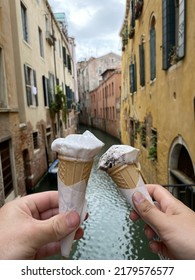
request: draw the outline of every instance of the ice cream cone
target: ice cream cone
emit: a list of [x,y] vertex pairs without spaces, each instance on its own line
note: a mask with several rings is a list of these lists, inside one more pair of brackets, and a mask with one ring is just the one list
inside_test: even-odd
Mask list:
[[109,169],[108,168],[107,172],[119,188],[128,189],[130,189],[135,188],[138,182],[140,175],[139,165],[137,164],[119,164]]
[[93,161],[83,161],[76,159],[71,159],[67,157],[60,155],[58,155],[59,163],[58,171],[58,175],[61,180],[64,184],[66,186],[72,186],[77,183],[82,181],[85,180],[86,184],[87,185],[91,170],[92,169]]

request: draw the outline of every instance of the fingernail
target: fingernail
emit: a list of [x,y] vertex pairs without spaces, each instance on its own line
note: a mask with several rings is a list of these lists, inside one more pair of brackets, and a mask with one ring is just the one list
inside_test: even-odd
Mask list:
[[150,249],[153,253],[157,253],[157,251],[156,244],[152,241],[150,241],[149,244]]
[[68,227],[71,228],[76,228],[74,227],[78,226],[79,222],[79,218],[77,213],[73,211],[71,211],[67,213],[66,218],[66,222]]
[[143,202],[145,198],[142,193],[138,192],[135,192],[133,195],[133,201],[138,204],[142,203]]

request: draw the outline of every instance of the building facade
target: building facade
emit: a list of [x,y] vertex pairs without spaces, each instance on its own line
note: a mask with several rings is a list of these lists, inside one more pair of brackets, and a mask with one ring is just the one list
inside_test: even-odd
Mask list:
[[20,130],[19,111],[16,86],[16,78],[14,62],[13,44],[11,36],[6,35],[12,33],[9,1],[1,1],[0,4],[0,207],[5,202],[15,197],[19,194],[23,194],[25,190],[24,186],[20,177],[13,176],[16,174],[20,174],[21,159],[20,155]]
[[90,95],[89,93],[99,86],[102,81],[102,74],[105,70],[110,69],[120,69],[121,65],[121,56],[118,55],[111,52],[103,56],[97,58],[93,58],[93,57],[88,60],[79,62],[77,64],[78,89],[78,90],[80,106],[80,112],[79,119],[80,123],[86,124],[87,125],[91,125],[90,113],[89,108],[90,110]]
[[[140,149],[140,160],[142,168],[142,173],[147,183],[171,184],[195,184],[195,146],[193,140],[193,136],[195,132],[195,95],[194,91],[195,81],[194,77],[195,63],[193,58],[194,50],[194,39],[193,35],[195,23],[192,19],[195,3],[191,1],[180,0],[172,1],[164,0],[160,1],[156,0],[152,1],[147,0],[141,1],[127,0],[125,16],[120,34],[122,41],[122,82],[121,105],[121,139],[123,143],[132,145]],[[173,193],[178,193],[178,188],[174,188]]]
[[57,137],[63,137],[70,133],[75,133],[77,127],[78,115],[75,109],[75,92],[77,92],[74,75],[76,70],[75,63],[73,55],[75,46],[73,38],[70,41],[67,34],[67,30],[63,30],[63,22],[58,22],[47,1],[39,0],[12,0],[8,1],[1,1],[1,11],[0,15],[1,27],[0,39],[1,67],[0,77],[1,81],[0,121],[4,129],[0,131],[1,158],[0,171],[3,175],[1,181],[0,190],[6,189],[6,175],[3,160],[5,145],[7,148],[7,153],[10,153],[10,171],[12,175],[12,191],[9,190],[7,194],[1,194],[1,205],[12,192],[12,197],[30,192],[35,185],[48,169],[48,164],[53,161],[56,155],[51,152],[51,142]]
[[90,107],[89,114],[91,121],[91,125],[102,130],[115,137],[120,139],[120,111],[121,89],[121,69],[114,70],[116,69],[107,69],[102,75],[102,81],[100,85],[92,91],[90,93]]

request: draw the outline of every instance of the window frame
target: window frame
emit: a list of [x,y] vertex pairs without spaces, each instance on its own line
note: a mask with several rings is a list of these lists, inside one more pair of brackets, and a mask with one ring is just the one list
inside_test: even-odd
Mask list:
[[29,43],[29,39],[28,24],[28,19],[27,8],[21,0],[20,4],[21,2],[21,14],[22,28],[23,40],[28,43]]
[[38,31],[39,43],[40,55],[43,59],[44,57],[44,51],[43,38],[43,34],[42,30],[38,25]]
[[27,103],[28,106],[32,106],[37,107],[38,105],[38,92],[36,78],[36,71],[26,64],[24,64],[24,68],[25,84],[26,91]]

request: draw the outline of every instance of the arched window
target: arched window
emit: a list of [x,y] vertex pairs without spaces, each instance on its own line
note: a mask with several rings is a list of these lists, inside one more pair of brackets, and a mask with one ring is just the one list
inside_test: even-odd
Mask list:
[[156,31],[155,27],[156,21],[154,16],[152,16],[150,26],[150,80],[154,80],[156,77]]

